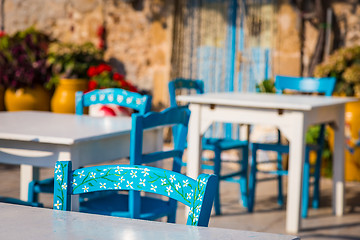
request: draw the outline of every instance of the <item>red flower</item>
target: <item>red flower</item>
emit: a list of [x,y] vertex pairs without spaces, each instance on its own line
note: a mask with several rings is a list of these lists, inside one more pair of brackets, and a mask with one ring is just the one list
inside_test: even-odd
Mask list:
[[97,74],[100,74],[104,72],[105,71],[111,72],[112,70],[111,66],[110,66],[106,64],[100,64],[97,68]]
[[0,38],[6,35],[5,31],[0,31]]
[[99,111],[102,112],[103,112],[104,116],[116,116],[116,114],[114,110],[109,107],[104,105],[104,106],[101,107]]
[[124,81],[124,75],[118,73],[114,73],[113,78],[115,81]]
[[92,66],[88,69],[87,74],[90,78],[93,77],[98,74],[97,69],[96,67]]
[[98,27],[97,31],[97,35],[98,37],[102,37],[105,32],[105,30],[104,25],[103,27],[102,25]]
[[100,49],[104,49],[105,47],[105,41],[102,39],[101,38],[98,44],[98,48]]
[[90,80],[88,84],[88,88],[90,92],[91,91],[97,88],[97,82],[94,80]]

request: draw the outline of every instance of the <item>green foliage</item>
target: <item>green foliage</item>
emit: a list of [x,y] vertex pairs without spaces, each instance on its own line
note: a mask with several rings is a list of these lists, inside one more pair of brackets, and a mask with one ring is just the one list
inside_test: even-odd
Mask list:
[[[329,135],[328,131],[325,130],[325,139],[324,143],[322,156],[323,166],[323,175],[327,177],[331,177],[332,173],[332,154],[330,148],[328,139]],[[317,126],[313,126],[309,127],[308,131],[307,131],[305,139],[307,144],[318,144],[320,132],[320,125],[315,125]]]
[[337,82],[334,93],[338,95],[353,96],[360,96],[360,46],[353,46],[355,47],[342,48],[338,50],[328,57],[326,61],[320,64],[315,68],[314,75],[316,77],[336,77]]
[[276,92],[275,87],[274,81],[271,79],[266,79],[264,80],[258,84],[256,84],[256,90],[257,92],[266,93],[274,93]]
[[51,88],[53,86],[57,84],[60,78],[84,79],[88,79],[87,70],[90,66],[94,66],[99,64],[103,62],[103,51],[98,49],[91,43],[87,43],[79,45],[69,43],[65,43],[55,42],[50,45],[49,48],[47,60],[48,65],[50,65],[52,70],[53,76],[47,87]]

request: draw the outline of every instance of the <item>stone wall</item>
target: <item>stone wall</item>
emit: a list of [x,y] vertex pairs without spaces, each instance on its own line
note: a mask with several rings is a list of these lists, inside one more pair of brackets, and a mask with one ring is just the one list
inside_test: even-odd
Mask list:
[[[169,81],[170,73],[174,3],[166,0],[54,0],[50,1],[38,0],[6,0],[4,5],[5,11],[5,31],[11,33],[32,26],[47,33],[61,41],[79,43],[90,41],[95,44],[99,44],[97,33],[99,27],[106,22],[107,38],[107,48],[105,56],[120,72],[126,73],[127,79],[142,89],[152,91],[154,104],[158,106],[167,106],[168,102],[167,83]],[[273,74],[300,75],[301,60],[300,55],[300,19],[296,8],[290,4],[290,0],[281,0],[278,5],[274,38]],[[360,4],[350,1],[334,1],[335,13],[339,21],[344,46],[360,44]],[[306,28],[306,33],[304,49],[304,73],[312,55],[317,37],[317,30],[308,24]]]
[[172,44],[172,18],[173,8],[172,1],[158,0],[56,0],[49,1],[38,0],[6,0],[4,5],[5,13],[5,32],[10,33],[32,26],[51,35],[52,37],[65,42],[81,43],[90,41],[97,45],[100,43],[97,34],[97,29],[106,22],[106,44],[107,48],[105,56],[117,70],[126,74],[128,80],[136,85],[141,89],[151,91],[153,95],[153,100],[155,105],[167,103],[167,84],[170,73],[170,57]]

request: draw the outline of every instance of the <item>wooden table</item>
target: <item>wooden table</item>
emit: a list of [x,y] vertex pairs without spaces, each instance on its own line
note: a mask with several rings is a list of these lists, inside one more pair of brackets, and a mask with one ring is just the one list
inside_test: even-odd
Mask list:
[[202,239],[210,240],[215,239],[225,239],[230,240],[234,239],[241,240],[249,239],[274,240],[294,240],[299,238],[292,236],[243,231],[214,228],[197,227],[175,224],[137,220],[122,218],[75,212],[70,212],[41,208],[36,208],[7,204],[0,203],[0,239],[14,240],[22,239],[50,240],[55,239],[98,240],[103,239],[110,240],[114,239],[139,240],[148,240],[159,239],[164,240],[169,239],[173,240]]
[[[38,179],[38,167],[45,167],[54,168],[56,160],[71,160],[74,169],[91,164],[95,164],[118,159],[129,156],[131,121],[131,117],[106,117],[102,118],[69,114],[57,114],[49,112],[31,111],[25,111],[21,112],[0,112],[0,163],[17,164],[21,164],[20,198],[27,201],[28,191],[28,183],[34,179]],[[161,129],[155,129],[144,133],[144,151],[147,152],[156,150],[162,148],[162,135]],[[77,201],[74,201],[74,208],[77,208]]]
[[284,135],[290,141],[288,185],[287,197],[286,228],[287,232],[292,233],[297,233],[300,227],[301,192],[302,188],[302,171],[304,162],[305,136],[307,129],[310,125],[324,123],[330,123],[334,127],[335,139],[333,170],[333,211],[339,216],[343,215],[344,211],[344,146],[345,142],[344,133],[344,111],[346,102],[354,101],[354,99],[317,96],[309,96],[244,93],[211,93],[199,95],[181,96],[176,97],[178,101],[190,103],[191,116],[189,125],[188,146],[188,157],[187,174],[191,177],[198,176],[200,169],[201,143],[200,139],[208,127],[214,122],[224,122],[248,124],[252,125],[257,124],[273,125],[279,128]]

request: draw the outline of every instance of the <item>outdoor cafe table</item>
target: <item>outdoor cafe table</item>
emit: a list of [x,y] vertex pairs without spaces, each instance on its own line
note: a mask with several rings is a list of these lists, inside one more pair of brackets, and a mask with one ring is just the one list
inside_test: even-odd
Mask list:
[[345,103],[355,100],[350,98],[340,98],[319,96],[263,94],[257,93],[211,93],[198,95],[178,96],[177,101],[189,103],[189,107],[191,111],[191,116],[189,124],[188,145],[188,156],[187,175],[193,178],[199,174],[200,168],[201,146],[201,137],[208,128],[214,122],[222,122],[248,124],[252,125],[259,124],[273,125],[280,129],[283,134],[290,141],[287,200],[286,213],[286,231],[290,233],[297,233],[300,227],[300,217],[302,182],[302,172],[304,161],[305,139],[305,134],[309,125],[324,123],[330,123],[334,130],[335,136],[333,162],[333,212],[338,216],[342,216],[344,212],[344,146],[345,142],[344,131],[344,113]]
[[[22,111],[20,112],[0,112],[0,163],[15,164],[21,164],[20,197],[23,200],[27,200],[28,194],[28,183],[33,180],[38,178],[38,167],[43,167],[54,168],[56,161],[67,160],[71,160],[74,169],[87,165],[101,163],[118,159],[129,156],[131,121],[131,117],[91,117],[86,115],[64,114],[58,114],[50,112],[30,111]],[[144,133],[144,152],[159,150],[162,146],[162,133],[161,129],[153,129]],[[73,209],[77,209],[78,205],[78,201],[73,201]]]
[[210,240],[214,239],[241,240],[249,239],[256,240],[295,240],[300,238],[292,236],[254,232],[233,230],[217,228],[212,228],[188,226],[180,224],[173,224],[130,219],[75,212],[70,212],[41,208],[30,207],[0,203],[0,239],[31,239],[42,240],[65,239],[88,240],[92,239],[97,240],[103,239],[110,240],[114,239],[139,240],[164,240],[168,239],[175,240],[201,239]]

